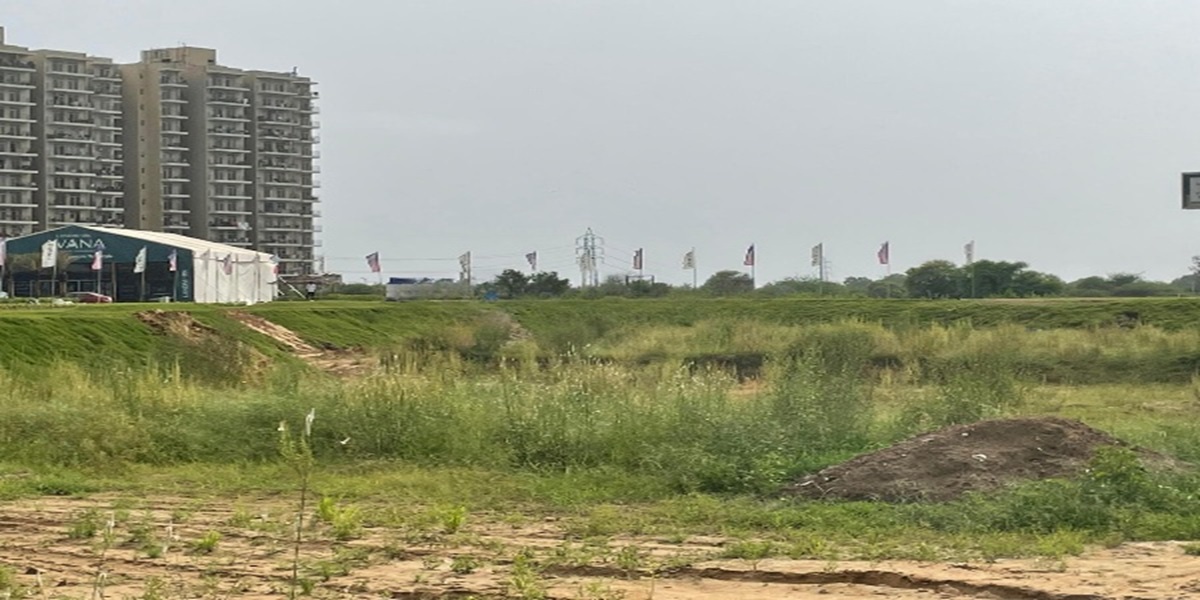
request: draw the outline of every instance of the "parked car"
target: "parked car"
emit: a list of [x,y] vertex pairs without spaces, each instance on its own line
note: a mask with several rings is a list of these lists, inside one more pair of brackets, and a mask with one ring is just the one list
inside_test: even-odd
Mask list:
[[112,303],[113,301],[112,297],[94,292],[73,292],[66,295],[67,299],[78,303]]

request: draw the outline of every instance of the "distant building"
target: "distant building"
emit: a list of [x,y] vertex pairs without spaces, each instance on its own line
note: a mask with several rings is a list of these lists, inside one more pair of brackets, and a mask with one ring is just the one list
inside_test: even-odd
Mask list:
[[[41,297],[60,296],[74,292],[96,292],[113,297],[117,301],[141,301],[161,299],[205,303],[259,303],[273,300],[278,289],[275,263],[270,254],[169,233],[75,225],[53,229],[6,240],[8,262],[0,288],[14,297]],[[55,247],[54,266],[43,267],[44,245],[52,241]],[[140,259],[144,266],[141,272],[136,268]],[[95,262],[98,251],[101,261]]]
[[278,256],[282,275],[312,274],[319,246],[317,161],[316,83],[295,73],[246,70],[219,65],[213,49],[186,47],[146,50],[138,63],[117,65],[110,59],[54,50],[35,50],[6,44],[0,27],[0,237],[12,237],[74,223],[177,233]]

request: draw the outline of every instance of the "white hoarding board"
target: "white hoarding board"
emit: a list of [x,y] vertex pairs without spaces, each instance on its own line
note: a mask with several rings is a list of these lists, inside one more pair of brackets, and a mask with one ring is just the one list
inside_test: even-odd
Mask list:
[[1200,173],[1182,173],[1182,209],[1200,209]]

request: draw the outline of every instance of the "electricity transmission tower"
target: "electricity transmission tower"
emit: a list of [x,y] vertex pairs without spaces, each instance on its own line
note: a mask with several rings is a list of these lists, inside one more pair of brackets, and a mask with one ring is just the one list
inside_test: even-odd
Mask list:
[[604,258],[604,239],[594,234],[590,227],[584,234],[576,239],[576,256],[581,272],[581,287],[597,287],[599,283],[599,276],[598,265]]

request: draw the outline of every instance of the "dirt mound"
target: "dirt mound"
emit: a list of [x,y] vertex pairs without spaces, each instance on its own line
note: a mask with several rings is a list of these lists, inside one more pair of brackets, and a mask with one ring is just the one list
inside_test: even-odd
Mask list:
[[169,335],[193,341],[201,340],[210,337],[216,336],[217,332],[212,328],[198,321],[189,313],[185,311],[173,311],[151,310],[136,313],[136,317],[160,334]]
[[1019,481],[1074,476],[1081,472],[1098,447],[1123,444],[1119,440],[1075,420],[1053,417],[989,420],[967,425],[952,426],[911,438],[884,449],[863,455],[808,476],[787,488],[788,492],[807,497],[854,500],[911,501],[948,501],[970,492],[991,491]]

